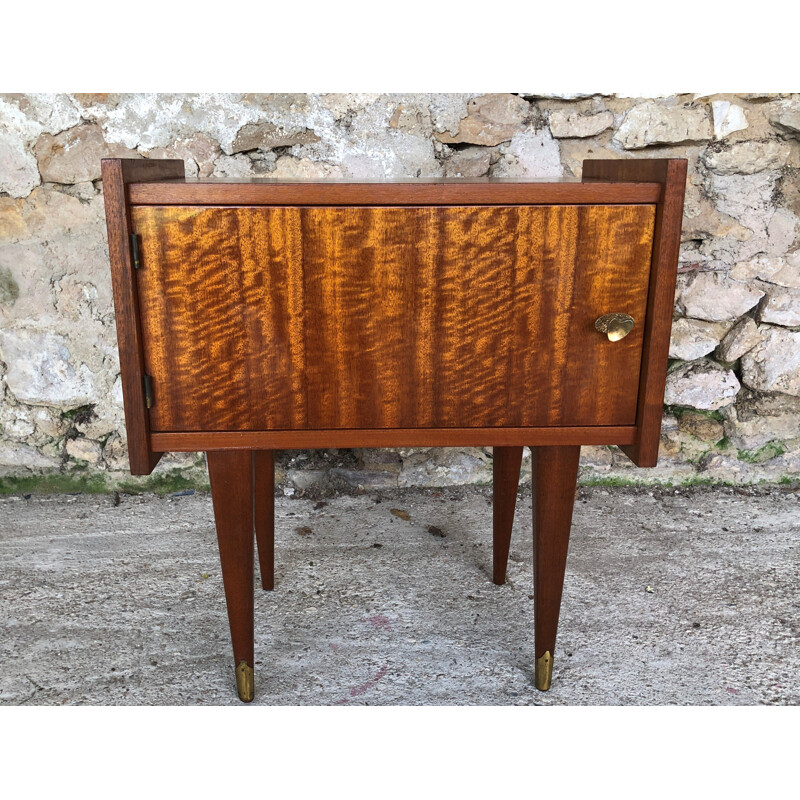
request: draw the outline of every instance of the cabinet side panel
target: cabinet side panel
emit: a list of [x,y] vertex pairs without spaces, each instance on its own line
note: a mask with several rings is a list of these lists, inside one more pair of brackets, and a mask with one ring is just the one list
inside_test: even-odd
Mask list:
[[680,246],[682,221],[688,163],[686,159],[614,159],[610,160],[588,160],[583,162],[583,179],[589,181],[658,181],[661,185],[661,196],[657,204],[651,275],[639,395],[640,399],[637,417],[637,441],[622,448],[635,464],[644,467],[655,466],[658,458],[671,326]]
[[106,159],[101,165],[115,316],[129,460],[131,472],[136,475],[150,474],[160,458],[160,453],[151,452],[149,420],[144,400],[142,339],[134,274],[130,250],[130,224],[125,195],[125,170],[123,161]]

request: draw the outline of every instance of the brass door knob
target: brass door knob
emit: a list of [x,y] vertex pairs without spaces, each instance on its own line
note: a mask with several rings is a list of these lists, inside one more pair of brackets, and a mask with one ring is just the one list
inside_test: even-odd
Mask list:
[[596,330],[607,335],[609,341],[617,341],[627,336],[633,328],[635,324],[634,318],[628,314],[622,313],[610,313],[602,316],[597,319],[595,323]]

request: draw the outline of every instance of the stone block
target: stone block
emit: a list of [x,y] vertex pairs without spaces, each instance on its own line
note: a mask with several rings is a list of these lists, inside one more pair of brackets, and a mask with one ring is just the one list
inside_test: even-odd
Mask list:
[[77,126],[56,135],[42,134],[37,141],[34,149],[42,181],[63,184],[71,184],[87,181],[99,180],[101,176],[101,166],[100,162],[102,158],[140,158],[137,152],[118,144],[110,144],[105,141],[102,130],[99,125],[87,124]]
[[41,181],[35,158],[26,145],[24,138],[16,132],[0,128],[0,193],[4,192],[15,198],[26,197]]
[[758,329],[754,320],[749,316],[745,316],[725,335],[717,351],[717,356],[723,361],[730,363],[734,362],[754,347],[759,341]]
[[95,466],[101,462],[102,450],[100,443],[81,437],[79,438],[69,439],[66,444],[66,451],[68,456],[78,461],[84,462],[90,465]]
[[730,277],[738,281],[749,281],[756,279],[788,288],[800,288],[800,250],[785,257],[764,255],[745,261],[737,263],[730,271]]
[[800,289],[794,289],[775,286],[766,288],[766,293],[758,308],[757,319],[761,322],[791,327],[800,326]]
[[711,101],[714,132],[714,139],[723,139],[731,133],[741,130],[747,129],[748,124],[744,109],[740,106],[725,100]]
[[721,421],[707,415],[692,411],[686,411],[679,416],[678,425],[680,431],[688,433],[698,439],[708,442],[715,443],[721,440],[725,436],[723,425]]
[[455,144],[464,143],[493,146],[510,141],[515,134],[522,131],[530,113],[530,104],[519,96],[511,94],[488,94],[470,100],[467,105],[467,116],[460,120],[457,134],[452,136],[449,132],[437,133],[437,139],[446,144]]
[[694,319],[682,318],[673,322],[670,341],[669,358],[687,361],[695,360],[712,352],[718,345],[729,328],[729,323],[714,323]]
[[733,403],[741,385],[733,372],[710,360],[703,359],[682,364],[670,371],[667,376],[664,404],[705,410],[717,410]]
[[484,147],[470,147],[453,151],[445,163],[445,177],[481,177],[486,175],[490,166],[492,150]]
[[800,397],[800,331],[793,331],[765,324],[758,325],[759,343],[741,358],[742,378],[745,385],[756,390],[778,392]]
[[717,322],[736,320],[756,305],[764,295],[763,291],[753,286],[731,280],[726,274],[718,271],[711,272],[699,272],[687,280],[679,297],[679,303],[686,315],[695,319]]
[[586,138],[595,136],[614,125],[614,116],[610,111],[605,111],[595,114],[584,114],[559,110],[549,113],[549,127],[554,138]]
[[432,448],[428,450],[416,450],[408,456],[403,458],[403,467],[398,477],[398,486],[444,486],[470,484],[474,483],[485,484],[491,483],[492,475],[492,461],[481,448]]
[[770,442],[782,442],[794,440],[800,436],[800,398],[781,394],[763,395],[743,389],[740,394],[735,405],[730,408],[724,423],[725,435],[736,449],[751,451],[758,450]]
[[6,384],[18,402],[36,405],[44,405],[67,409],[97,402],[96,377],[85,364],[75,363],[69,348],[69,341],[62,335],[29,328],[18,328],[0,331],[0,358],[7,364]]
[[790,152],[789,144],[773,140],[766,141],[746,141],[738,142],[727,147],[715,145],[703,152],[701,159],[707,168],[721,175],[742,174],[748,175],[768,170],[779,169],[786,165]]
[[0,441],[0,474],[9,474],[23,470],[56,469],[62,464],[60,460],[42,453],[30,446],[25,444]]
[[497,163],[492,167],[491,174],[496,177],[520,177],[549,178],[558,177],[563,174],[558,142],[552,138],[548,130],[544,129],[537,131],[530,129],[522,133],[515,134],[509,143],[500,147],[500,157]]
[[770,115],[770,121],[772,125],[780,131],[790,135],[797,136],[800,132],[800,101],[796,100],[787,100],[780,103],[776,109]]
[[300,144],[307,144],[319,141],[319,137],[311,129],[285,129],[268,122],[247,123],[238,131],[231,147],[231,154],[239,153],[258,149],[266,150],[278,147],[288,147]]
[[634,107],[627,114],[613,139],[626,150],[638,149],[661,144],[677,144],[709,140],[713,133],[711,122],[705,108],[699,106],[683,105],[668,106],[652,101],[647,101]]

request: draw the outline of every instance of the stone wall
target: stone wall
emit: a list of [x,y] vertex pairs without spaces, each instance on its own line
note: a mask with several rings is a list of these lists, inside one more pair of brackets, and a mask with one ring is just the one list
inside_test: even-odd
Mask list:
[[[570,97],[518,94],[464,95],[0,95],[0,470],[6,477],[40,472],[107,476],[110,484],[124,480],[127,462],[100,176],[101,157],[184,158],[188,175],[375,178],[413,176],[579,176],[583,158],[687,157],[689,178],[663,432],[660,468],[636,471],[615,448],[584,448],[584,475],[633,479],[747,481],[793,479],[800,470],[800,95],[735,95],[632,98],[590,94]],[[489,481],[491,471],[490,449],[284,453],[280,469],[287,493],[314,485],[437,485]],[[203,465],[194,455],[165,458],[158,470],[188,469],[197,478]]]

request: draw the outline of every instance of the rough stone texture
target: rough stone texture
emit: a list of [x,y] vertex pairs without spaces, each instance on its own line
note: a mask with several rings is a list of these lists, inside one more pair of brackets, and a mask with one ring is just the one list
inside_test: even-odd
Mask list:
[[779,243],[770,237],[769,226],[777,212],[775,205],[775,192],[778,179],[776,171],[765,171],[749,175],[721,175],[709,173],[705,182],[705,191],[713,197],[715,208],[740,224],[748,232],[741,240],[731,241],[730,236],[710,241],[706,247],[710,252],[702,252],[708,263],[707,269],[713,269],[763,254],[784,255],[790,244],[780,247]]
[[319,141],[319,137],[308,129],[296,130],[285,130],[267,122],[255,124],[251,123],[244,126],[237,134],[231,148],[232,153],[236,153],[258,149],[267,150],[279,147],[288,147],[298,144],[307,144]]
[[562,170],[558,143],[551,136],[548,131],[544,129],[540,131],[530,130],[523,133],[516,134],[508,144],[501,145],[499,149],[501,155],[497,163],[493,166],[491,174],[496,177],[507,177],[514,176],[539,178],[558,177],[562,174]]
[[695,319],[681,318],[673,323],[670,343],[669,358],[684,360],[693,360],[709,354],[717,347],[722,337],[726,334],[728,326],[723,323],[711,323]]
[[745,316],[727,333],[720,344],[717,353],[720,359],[725,362],[734,362],[751,349],[759,342],[758,328],[754,320],[749,316]]
[[667,377],[665,396],[665,404],[707,410],[715,410],[731,404],[741,386],[733,372],[710,360],[700,360],[683,364],[670,371]]
[[40,177],[37,167],[35,158],[25,146],[23,139],[19,135],[7,131],[0,127],[0,192],[4,192],[13,197],[26,197],[32,189],[40,183]]
[[766,282],[790,288],[800,288],[800,251],[787,255],[786,258],[764,256],[737,264],[730,270],[730,276],[738,281],[750,281],[754,279],[759,279]]
[[736,143],[725,149],[708,149],[701,158],[704,164],[712,171],[722,175],[739,174],[752,174],[766,170],[779,168],[786,163],[791,151],[790,145],[772,140],[763,142],[757,141],[747,141]]
[[449,132],[436,133],[438,140],[446,144],[454,144],[467,143],[492,146],[511,140],[514,134],[523,130],[524,124],[530,113],[530,106],[524,99],[516,95],[506,94],[489,94],[470,100],[467,107],[467,116],[460,121],[457,134],[452,136]]
[[36,449],[27,445],[11,442],[0,442],[0,467],[6,467],[51,470],[60,467],[60,459],[51,458]]
[[564,111],[555,111],[550,114],[548,121],[552,135],[556,138],[584,138],[596,136],[611,127],[614,123],[614,117],[612,113],[607,111],[596,114],[586,115],[574,112]]
[[748,125],[744,109],[740,106],[732,103],[726,100],[720,100],[711,102],[713,119],[714,135],[714,139],[722,139],[734,132],[746,129]]
[[492,475],[491,466],[492,462],[487,452],[479,448],[472,448],[461,450],[450,448],[432,448],[428,449],[400,450],[403,464],[399,480],[399,486],[440,486],[476,483],[490,483]]
[[689,142],[708,140],[712,137],[712,127],[707,108],[691,105],[666,106],[654,101],[648,101],[634,107],[626,116],[613,139],[627,150],[639,149],[658,144],[678,144]]
[[[800,650],[796,645],[798,578],[796,551],[800,525],[800,495],[796,490],[720,489],[580,490],[575,507],[551,689],[544,694],[534,688],[530,491],[518,498],[506,586],[491,584],[491,508],[488,490],[389,491],[331,498],[323,508],[310,499],[276,498],[276,590],[255,593],[255,705],[798,705]],[[207,494],[189,496],[91,497],[0,498],[0,563],[4,564],[0,597],[0,699],[1,705],[238,705],[211,502]],[[731,461],[709,465],[712,470],[732,469]],[[407,512],[407,520],[391,514],[392,507]]]
[[794,99],[779,104],[777,109],[771,114],[770,119],[771,123],[780,130],[791,135],[795,135],[800,134],[800,100]]
[[[362,179],[417,177],[580,177],[584,158],[686,157],[689,171],[671,356],[685,362],[684,395],[704,405],[720,403],[726,427],[758,424],[739,420],[741,402],[728,395],[745,377],[761,399],[777,396],[790,400],[796,391],[798,348],[796,293],[800,288],[800,94],[727,94],[641,98],[585,93],[570,95],[508,94],[65,94],[0,94],[0,440],[3,475],[55,470],[105,476],[113,483],[126,479],[127,460],[99,163],[107,155],[184,159],[189,176]],[[686,415],[666,418],[660,467],[638,472],[614,448],[585,448],[583,464],[599,477],[681,481],[698,476],[743,481],[781,478],[799,471],[800,445],[792,434],[793,411],[781,403],[764,413],[767,423],[747,441],[764,438],[778,455],[745,459],[716,437],[717,426]],[[491,469],[490,450],[396,451],[388,470],[376,455],[314,455],[277,469],[283,490],[299,493],[368,487],[488,481]],[[157,471],[162,477],[177,469],[205,480],[204,466],[192,454],[165,458]]]
[[722,422],[699,412],[686,410],[682,413],[678,419],[678,429],[704,441],[715,443],[722,439],[724,435],[724,427]]
[[722,272],[701,272],[693,276],[686,284],[681,292],[679,301],[684,313],[689,317],[714,322],[728,321],[736,319],[755,306],[764,297],[764,292],[753,286],[732,281]]
[[772,442],[782,443],[800,439],[800,398],[778,393],[763,395],[744,389],[739,395],[735,405],[726,410],[726,418],[724,422],[725,435],[730,441],[731,445],[741,451],[757,452]]
[[94,181],[100,178],[100,162],[102,158],[137,158],[140,154],[127,148],[106,143],[101,128],[97,125],[80,125],[54,136],[45,133],[40,137],[34,148],[42,181],[65,184],[75,184],[84,181]]
[[445,164],[445,177],[480,177],[487,174],[490,166],[493,151],[488,148],[480,147],[471,147],[453,151]]
[[768,287],[764,298],[759,306],[757,316],[760,322],[775,324],[789,327],[800,326],[800,289],[791,289],[780,287]]
[[214,163],[221,153],[219,144],[210,137],[202,133],[198,133],[192,137],[176,140],[171,146],[151,149],[146,155],[150,158],[162,159],[177,158],[184,160],[187,176],[204,178],[212,175],[214,171]]
[[78,461],[85,462],[92,465],[96,465],[100,462],[102,455],[102,449],[99,443],[83,438],[79,439],[71,439],[66,442],[66,452],[68,456]]
[[742,357],[742,379],[744,384],[751,388],[764,391],[776,391],[795,396],[800,396],[800,331],[792,331],[768,325],[758,325],[759,341],[755,347]]
[[5,382],[17,401],[32,404],[68,408],[89,404],[97,399],[91,372],[85,364],[75,364],[66,337],[32,329],[0,330],[0,357],[8,366]]

